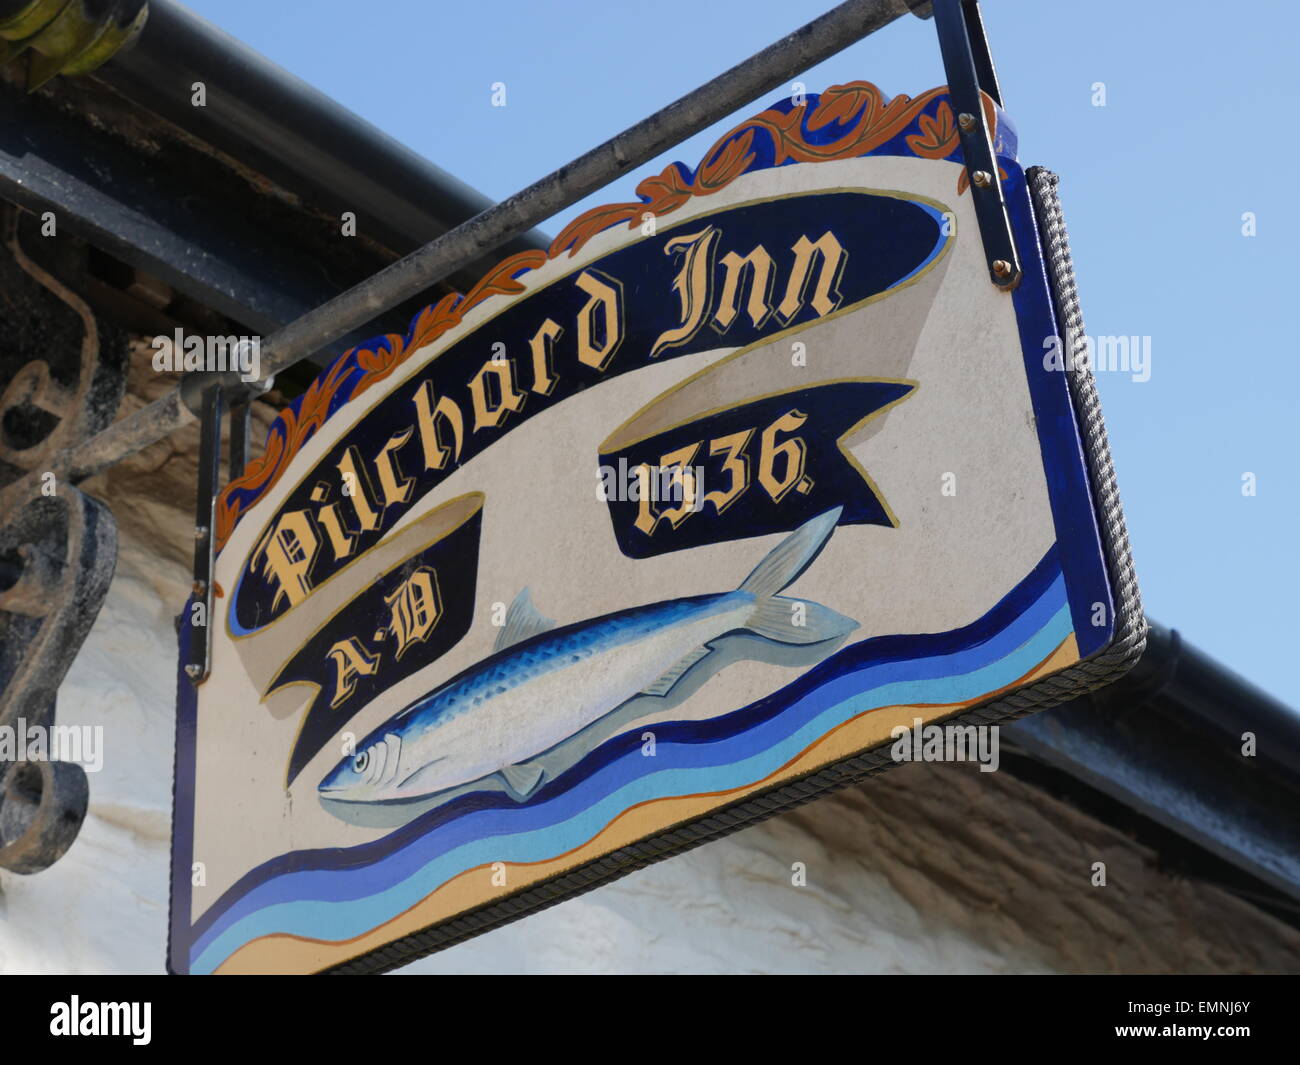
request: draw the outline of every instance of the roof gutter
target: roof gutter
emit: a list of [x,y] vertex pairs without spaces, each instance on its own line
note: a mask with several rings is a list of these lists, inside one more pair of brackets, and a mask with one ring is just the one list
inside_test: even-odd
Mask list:
[[[331,213],[355,212],[359,229],[401,255],[409,253],[493,205],[490,200],[228,34],[172,0],[149,0],[147,20],[133,43],[96,70],[92,76],[135,103],[301,195],[309,189],[316,206]],[[503,246],[504,253],[547,247],[550,238],[535,229]],[[192,105],[196,82],[204,85],[205,106]]]
[[1258,898],[1274,893],[1295,920],[1300,911],[1300,715],[1183,640],[1178,632],[1149,620],[1146,650],[1131,671],[1112,685],[1004,728],[1004,741],[1096,792],[1105,795],[1252,879]]

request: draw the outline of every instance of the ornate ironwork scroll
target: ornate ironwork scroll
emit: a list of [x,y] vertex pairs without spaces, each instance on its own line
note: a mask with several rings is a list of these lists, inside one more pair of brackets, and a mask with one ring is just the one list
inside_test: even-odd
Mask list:
[[0,514],[0,866],[23,874],[39,871],[58,859],[76,837],[86,810],[88,792],[85,772],[76,762],[60,761],[59,737],[71,733],[54,725],[56,692],[95,619],[111,580],[116,558],[116,526],[108,508],[52,474],[40,475],[44,464],[55,451],[74,444],[111,423],[125,388],[126,336],[100,320],[76,291],[84,288],[86,248],[81,242],[56,235],[57,222],[5,208],[0,233],[7,254],[0,255],[0,444],[0,486],[35,473],[33,494]]

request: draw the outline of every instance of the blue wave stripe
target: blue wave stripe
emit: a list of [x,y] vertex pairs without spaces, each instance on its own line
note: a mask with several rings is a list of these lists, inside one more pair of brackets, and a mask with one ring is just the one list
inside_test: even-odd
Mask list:
[[[1062,578],[1058,547],[1053,545],[1029,574],[983,616],[961,628],[936,633],[872,637],[847,646],[782,689],[735,711],[700,721],[679,720],[662,723],[656,730],[659,743],[703,744],[723,742],[785,713],[795,702],[839,676],[888,663],[919,663],[947,655],[949,665],[935,673],[961,673],[969,661],[959,653],[974,655],[970,660],[982,663],[997,657],[992,647],[1014,648],[1040,626],[1029,620],[1055,600],[1043,597],[1051,585]],[[419,817],[376,840],[346,848],[325,848],[296,851],[268,860],[245,874],[196,920],[189,930],[189,944],[232,919],[230,910],[246,912],[280,899],[259,894],[255,906],[246,901],[261,888],[290,874],[348,872],[388,862],[385,868],[394,869],[400,851],[418,846],[420,856],[453,840],[450,822],[496,810],[516,828],[543,828],[561,817],[550,814],[566,793],[573,792],[603,767],[641,750],[639,732],[632,730],[603,743],[558,779],[544,784],[523,806],[499,792],[473,792]],[[325,875],[308,890],[295,890],[298,897],[345,898],[355,894],[347,878]],[[904,671],[908,677],[930,676],[921,666]],[[1044,623],[1051,610],[1041,616]]]
[[[751,751],[776,730],[787,731],[800,711],[816,704],[834,703],[842,692],[846,701],[892,684],[886,701],[916,701],[914,688],[896,686],[926,679],[927,675],[948,679],[953,675],[971,673],[970,664],[999,658],[1041,628],[1065,597],[1059,577],[1039,600],[1005,631],[972,651],[936,656],[932,660],[908,663],[888,662],[857,671],[854,676],[829,683],[795,704],[778,718],[745,734],[744,739]],[[420,847],[409,847],[404,861],[396,854],[367,868],[359,863],[354,869],[368,877],[360,893],[336,872],[305,870],[281,876],[253,891],[217,923],[223,927],[248,912],[289,897],[301,899],[310,896],[344,900],[372,894],[381,864],[394,880],[405,879],[428,859],[430,846],[440,843],[455,845],[456,840],[428,838],[422,839]],[[489,838],[548,827],[534,819],[549,812],[551,822],[564,819],[590,805],[588,794],[563,796],[570,801],[553,803],[553,811],[516,806],[514,818],[495,818],[503,823],[503,831],[492,832],[491,818],[501,811],[482,811],[479,817],[466,818],[455,834],[463,840]],[[734,760],[734,748],[718,754],[719,745],[702,745],[713,757],[689,757],[689,751],[673,751],[670,762],[709,765]],[[935,694],[920,701],[947,702],[969,697],[949,687],[931,689]],[[612,769],[584,784],[583,792],[599,791]],[[649,773],[649,763],[639,757],[630,764]],[[1009,681],[1001,680],[975,692],[990,691]],[[200,945],[210,941],[215,926],[199,940]],[[629,770],[626,765],[620,770],[625,779]],[[659,749],[667,753],[661,740]]]
[[[864,712],[886,706],[919,703],[954,703],[976,698],[1011,683],[1047,657],[1073,631],[1061,577],[1016,622],[976,649],[922,661],[882,663],[836,679],[803,697],[779,716],[727,743],[660,745],[656,763],[673,762],[671,769],[649,769],[649,759],[636,758],[647,771],[629,782],[627,764],[613,763],[583,782],[582,792],[613,788],[593,802],[573,811],[585,795],[565,794],[565,802],[553,804],[572,814],[546,832],[519,826],[517,820],[499,817],[500,811],[483,811],[507,830],[492,834],[472,816],[455,823],[458,835],[472,837],[431,858],[428,846],[410,847],[347,878],[343,872],[302,871],[262,884],[197,940],[193,971],[210,971],[247,941],[277,932],[335,941],[360,935],[420,901],[444,882],[468,869],[498,861],[517,863],[542,861],[586,843],[628,807],[647,800],[741,787],[770,775],[830,730]],[[797,729],[763,749],[752,751],[755,740],[797,723]],[[363,895],[354,896],[343,881],[365,878]],[[328,882],[330,898],[303,897]],[[397,876],[389,887],[375,892],[375,879]],[[979,657],[987,664],[960,671]],[[734,750],[742,741],[751,751]]]
[[[758,704],[706,722],[663,723],[656,728],[659,750],[702,744],[715,747],[744,733],[750,751],[778,741],[792,729],[791,709],[802,697],[826,688],[841,675],[852,678],[846,697],[893,680],[913,680],[959,674],[1004,656],[1046,625],[1065,597],[1063,580],[1049,551],[1046,574],[1040,576],[1038,567],[997,607],[969,628],[921,638],[904,638],[911,650],[904,655],[889,652],[897,637],[879,637],[859,642]],[[548,828],[600,798],[588,781],[602,769],[641,747],[638,730],[605,743],[555,783],[562,786],[542,788],[543,800],[521,805],[507,799],[499,805],[476,805],[450,816],[423,817],[377,841],[345,850],[299,852],[295,868],[281,868],[249,885],[238,884],[227,893],[237,895],[224,909],[217,903],[200,920],[196,933],[202,943],[212,927],[277,901],[287,892],[268,886],[293,881],[292,897],[331,900],[370,895],[373,884],[358,892],[351,880],[335,874],[384,865],[393,882],[415,871],[433,849],[445,849],[472,838]],[[624,773],[649,772],[640,757],[625,764]],[[953,635],[975,628],[983,635],[966,640],[953,640]],[[507,829],[491,831],[493,817],[508,820]],[[916,646],[922,640],[934,649],[927,654]],[[736,727],[715,730],[714,726],[734,722]],[[1009,601],[1019,610],[1004,611]],[[823,691],[821,702],[832,702]]]
[[653,763],[639,756],[640,740],[634,735],[634,756],[611,760],[570,789],[538,807],[512,805],[506,809],[475,810],[454,823],[442,824],[373,862],[356,861],[349,869],[299,869],[259,884],[213,920],[196,938],[199,950],[239,918],[276,903],[305,900],[344,901],[366,897],[418,874],[431,855],[479,840],[544,831],[578,816],[603,800],[607,787],[612,791],[632,776],[648,776],[655,766],[666,762],[685,767],[708,767],[735,762],[781,743],[798,724],[800,712],[834,703],[839,695],[847,699],[892,683],[963,674],[1010,653],[1044,627],[1065,600],[1064,580],[1058,574],[1019,615],[1012,614],[1005,629],[977,645],[923,660],[877,662],[855,670],[850,678],[811,688],[803,699],[792,698],[782,712],[758,723],[742,734],[701,742],[688,735],[683,742],[672,742],[670,728],[658,727],[660,760]]

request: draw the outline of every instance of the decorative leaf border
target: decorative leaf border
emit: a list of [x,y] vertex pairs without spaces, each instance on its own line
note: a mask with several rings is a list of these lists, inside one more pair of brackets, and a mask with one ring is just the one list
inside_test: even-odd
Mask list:
[[[566,254],[572,257],[597,234],[624,223],[630,230],[638,227],[647,213],[661,218],[696,197],[716,193],[744,173],[796,163],[836,161],[874,154],[911,155],[924,159],[961,161],[960,140],[946,85],[912,98],[901,94],[890,100],[871,82],[856,81],[807,96],[797,105],[792,99],[782,100],[720,137],[694,171],[677,162],[636,185],[637,201],[593,207],[565,226],[546,251],[530,250],[505,258],[465,295],[452,293],[417,314],[405,336],[391,333],[345,352],[271,423],[264,453],[221,491],[215,505],[216,544],[220,551],[244,515],[278,482],[296,453],[344,404],[392,375],[411,355],[459,325],[469,311],[491,297],[524,292],[520,276]],[[983,102],[997,152],[1014,158],[1014,137],[993,101],[985,95]],[[964,168],[957,179],[957,195],[964,194],[969,179]]]

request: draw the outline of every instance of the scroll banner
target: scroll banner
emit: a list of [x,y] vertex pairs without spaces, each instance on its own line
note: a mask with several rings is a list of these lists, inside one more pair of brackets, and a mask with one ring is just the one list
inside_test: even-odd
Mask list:
[[[725,412],[702,412],[685,423],[620,448],[601,452],[602,471],[618,471],[615,479],[635,489],[630,500],[605,491],[620,549],[630,557],[641,558],[690,547],[791,529],[835,507],[842,507],[839,524],[894,525],[893,516],[869,476],[847,451],[854,430],[906,398],[917,385],[913,382],[864,379],[832,382],[744,402]],[[681,410],[679,395],[656,405],[646,416],[647,422],[669,405]],[[712,393],[712,381],[691,393]],[[706,511],[710,520],[691,520]]]
[[[313,692],[287,767],[288,784],[349,717],[388,688],[420,671],[456,644],[468,631],[473,619],[475,583],[483,497],[477,494],[457,499],[429,514],[414,530],[420,539],[433,539],[375,577],[370,567],[352,566],[360,574],[359,591],[309,637],[268,684],[267,699],[295,685],[303,685]],[[339,575],[340,590],[347,591],[349,569]],[[265,634],[252,639],[265,643]]]
[[[655,235],[593,261],[580,271],[508,305],[491,323],[447,348],[421,374],[384,399],[297,482],[240,576],[234,594],[231,631],[242,636],[264,627],[319,588],[358,554],[375,544],[444,479],[522,424],[601,381],[723,345],[746,348],[777,335],[789,338],[777,360],[790,366],[791,347],[809,327],[905,288],[940,260],[949,242],[940,206],[895,192],[836,191],[789,195],[734,207],[687,226],[661,227]],[[887,512],[864,483],[849,507],[853,521],[881,521]],[[762,527],[792,529],[812,503],[805,492],[800,505],[769,512]],[[663,537],[664,547],[641,545],[628,534],[628,550],[635,558],[688,541]],[[827,371],[827,353],[814,350],[809,379]],[[854,395],[865,418],[880,396]],[[732,397],[743,395],[749,382],[734,381]],[[615,527],[623,530],[622,508],[615,508]],[[734,525],[714,539],[738,535]],[[880,346],[865,336],[859,347]],[[692,392],[698,399],[712,382]],[[674,399],[660,410],[678,409]]]

